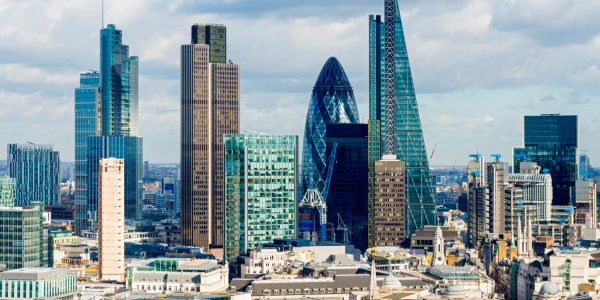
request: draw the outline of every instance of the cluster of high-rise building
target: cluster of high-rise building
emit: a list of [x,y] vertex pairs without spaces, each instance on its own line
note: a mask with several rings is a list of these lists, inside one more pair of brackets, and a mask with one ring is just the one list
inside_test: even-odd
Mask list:
[[75,93],[74,181],[60,183],[61,161],[53,146],[30,143],[8,145],[7,176],[0,179],[0,298],[89,299],[111,295],[143,298],[158,294],[179,299],[371,299],[596,299],[600,298],[600,234],[595,170],[587,153],[578,148],[577,116],[548,114],[524,117],[524,144],[513,149],[512,161],[504,161],[501,154],[473,154],[465,169],[432,173],[428,160],[398,0],[384,0],[383,14],[368,17],[369,73],[368,115],[361,119],[351,81],[337,57],[326,59],[309,96],[303,139],[294,134],[272,134],[240,129],[240,67],[227,57],[227,27],[219,24],[192,24],[189,44],[180,45],[180,166],[151,173],[151,165],[143,159],[143,140],[138,131],[139,58],[130,54],[121,30],[111,23],[100,30],[99,70],[81,73]]

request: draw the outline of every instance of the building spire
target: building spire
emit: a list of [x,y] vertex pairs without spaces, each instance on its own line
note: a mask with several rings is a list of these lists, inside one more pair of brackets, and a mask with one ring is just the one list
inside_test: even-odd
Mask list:
[[370,282],[369,295],[369,299],[375,299],[377,295],[377,288],[378,290],[376,279],[376,272],[375,259],[373,254],[371,257],[371,265]]

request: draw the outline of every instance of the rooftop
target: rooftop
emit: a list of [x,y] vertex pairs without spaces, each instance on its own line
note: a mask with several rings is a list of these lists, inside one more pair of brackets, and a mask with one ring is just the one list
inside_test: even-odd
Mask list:
[[63,277],[69,274],[76,274],[65,269],[51,268],[40,268],[30,267],[28,268],[24,268],[7,271],[0,273],[0,280],[40,280],[48,278],[59,277]]

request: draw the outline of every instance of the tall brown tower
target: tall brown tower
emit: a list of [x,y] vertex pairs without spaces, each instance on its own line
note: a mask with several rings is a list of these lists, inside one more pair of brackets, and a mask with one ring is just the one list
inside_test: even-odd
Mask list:
[[369,247],[384,246],[400,246],[406,237],[405,214],[406,203],[405,186],[405,162],[395,159],[395,155],[385,155],[382,159],[375,162],[374,182],[373,217],[373,233],[372,238],[369,242]]
[[[203,247],[207,252],[211,249],[223,248],[224,240],[223,226],[224,222],[224,155],[223,134],[239,134],[239,66],[231,63],[222,63],[223,59],[213,62],[211,52],[212,44],[203,44],[207,40],[191,38],[195,43],[182,46],[181,51],[181,209],[182,243],[189,246]],[[214,252],[219,256],[220,252]]]

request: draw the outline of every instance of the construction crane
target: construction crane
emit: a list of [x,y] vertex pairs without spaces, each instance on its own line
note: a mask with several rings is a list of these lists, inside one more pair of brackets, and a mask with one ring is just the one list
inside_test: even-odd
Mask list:
[[475,161],[479,162],[481,157],[481,154],[477,153],[478,154],[470,154],[469,157],[474,158]]
[[502,156],[501,154],[495,153],[496,154],[491,154],[490,157],[494,158],[496,162],[499,162]]
[[429,158],[430,164],[431,162],[431,161],[435,153],[435,151],[437,147],[437,143],[435,144],[434,145],[433,149]]
[[343,220],[340,214],[338,212],[337,217],[338,217],[337,224],[337,230],[342,230],[343,232],[343,243],[345,244],[349,244],[349,239],[348,228],[343,221]]
[[325,202],[318,190],[313,188],[309,188],[300,202],[298,206],[315,208],[319,212],[320,226],[320,240],[326,240],[326,234],[327,212],[327,207]]

